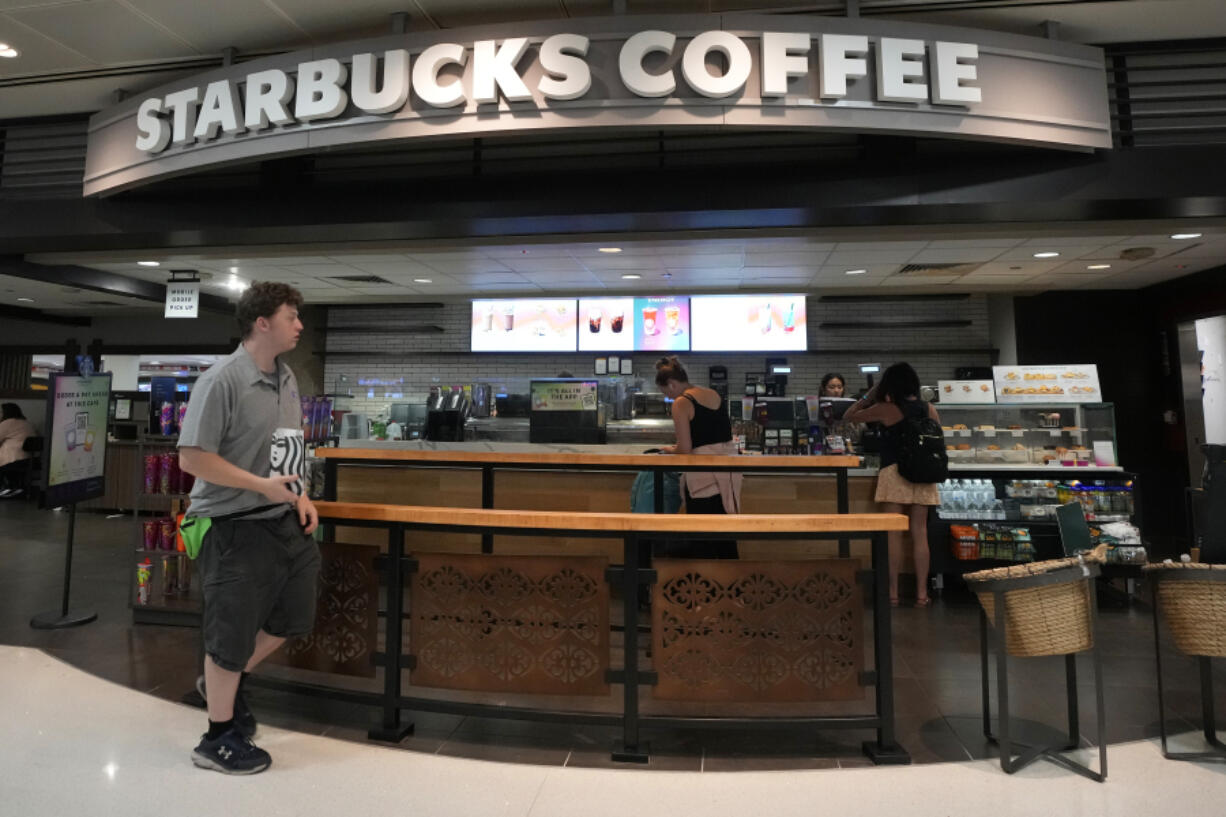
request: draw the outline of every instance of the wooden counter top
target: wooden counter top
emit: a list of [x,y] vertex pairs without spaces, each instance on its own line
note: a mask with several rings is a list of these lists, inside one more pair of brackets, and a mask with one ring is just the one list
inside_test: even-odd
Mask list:
[[571,466],[596,469],[602,466],[640,468],[645,470],[663,465],[692,469],[704,466],[721,467],[740,467],[747,471],[769,471],[775,469],[809,468],[813,469],[856,468],[860,466],[860,458],[856,456],[728,456],[595,454],[548,452],[537,453],[445,450],[436,451],[348,448],[320,448],[315,456],[326,459],[359,460],[373,463],[414,463],[468,465],[547,466]]
[[354,520],[409,523],[490,529],[581,530],[634,533],[680,533],[684,532],[726,534],[751,533],[824,533],[890,531],[905,531],[909,525],[907,517],[900,514],[775,514],[705,515],[522,511],[342,502],[317,502],[316,506],[321,518],[331,521]]

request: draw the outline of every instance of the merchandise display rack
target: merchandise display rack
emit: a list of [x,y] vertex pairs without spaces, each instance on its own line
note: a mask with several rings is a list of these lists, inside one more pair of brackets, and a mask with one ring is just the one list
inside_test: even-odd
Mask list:
[[177,435],[157,435],[143,434],[138,439],[138,462],[140,466],[135,473],[136,486],[132,520],[134,550],[129,553],[141,559],[146,557],[153,563],[148,603],[142,604],[137,601],[136,563],[129,564],[128,605],[133,614],[133,623],[190,626],[199,626],[202,606],[198,582],[192,582],[188,594],[162,594],[162,568],[159,557],[176,552],[143,547],[142,522],[141,513],[145,510],[163,510],[175,516],[186,507],[189,495],[185,493],[145,493],[143,481],[143,466],[145,453],[175,451],[178,439]]

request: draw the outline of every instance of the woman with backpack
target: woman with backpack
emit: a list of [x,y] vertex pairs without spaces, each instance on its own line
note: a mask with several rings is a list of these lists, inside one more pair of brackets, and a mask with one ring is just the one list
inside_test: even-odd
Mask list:
[[[908,363],[895,363],[884,372],[880,381],[870,392],[847,410],[843,419],[855,422],[880,422],[885,428],[880,454],[881,460],[875,499],[882,513],[901,513],[908,516],[916,575],[917,597],[915,607],[927,607],[930,603],[927,581],[929,562],[927,523],[929,507],[941,504],[937,483],[944,481],[947,467],[943,435],[935,408],[919,398],[920,381],[914,369]],[[899,604],[898,578],[902,554],[902,532],[889,532],[889,591],[891,607]]]

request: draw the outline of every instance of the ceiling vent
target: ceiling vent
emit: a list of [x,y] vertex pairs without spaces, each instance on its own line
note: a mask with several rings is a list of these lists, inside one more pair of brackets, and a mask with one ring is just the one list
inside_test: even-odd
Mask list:
[[347,275],[345,276],[328,276],[328,280],[343,281],[355,283],[371,284],[376,285],[386,285],[390,286],[394,283],[375,275]]
[[933,263],[929,264],[906,264],[895,274],[904,276],[917,278],[931,276],[947,277],[953,275],[960,276],[971,272],[980,267],[981,263]]
[[1155,255],[1155,249],[1151,247],[1136,247],[1122,250],[1119,254],[1119,258],[1123,260],[1134,261],[1147,259]]
[[79,302],[84,305],[97,306],[123,306],[123,303],[107,300],[88,300]]

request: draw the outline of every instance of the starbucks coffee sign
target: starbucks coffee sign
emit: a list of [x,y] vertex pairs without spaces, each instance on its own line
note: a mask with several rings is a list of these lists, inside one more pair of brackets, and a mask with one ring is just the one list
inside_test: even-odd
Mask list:
[[217,70],[146,93],[98,114],[91,120],[84,194],[104,193],[223,163],[250,161],[338,146],[429,137],[460,137],[575,128],[717,128],[828,129],[958,137],[1083,149],[1111,147],[1104,64],[1099,49],[1034,38],[942,27],[835,18],[756,17],[740,16],[618,17],[391,36],[258,60]]

